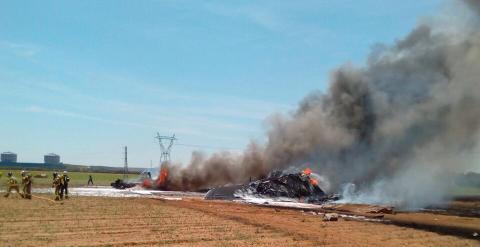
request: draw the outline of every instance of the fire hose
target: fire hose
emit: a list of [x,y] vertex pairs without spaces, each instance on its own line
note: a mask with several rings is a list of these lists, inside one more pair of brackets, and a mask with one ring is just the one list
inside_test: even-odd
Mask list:
[[47,198],[39,196],[32,195],[33,198],[35,198],[48,201],[52,203],[57,203],[57,201]]

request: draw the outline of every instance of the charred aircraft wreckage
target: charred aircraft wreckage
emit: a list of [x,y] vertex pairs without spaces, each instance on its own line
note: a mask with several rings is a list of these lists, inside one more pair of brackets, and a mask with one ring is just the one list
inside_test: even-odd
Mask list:
[[233,200],[236,199],[240,199],[245,196],[263,197],[272,198],[287,198],[298,199],[305,202],[315,203],[319,203],[338,199],[338,196],[334,195],[328,195],[319,187],[318,182],[312,175],[312,171],[308,168],[301,172],[287,173],[279,171],[274,171],[266,178],[251,182],[247,184],[239,185],[232,185],[219,187],[209,190],[204,199],[216,200],[215,199]]
[[[272,172],[265,178],[250,182],[246,184],[228,185],[202,190],[203,192],[207,192],[204,199],[213,200],[232,200],[241,199],[245,196],[251,196],[263,198],[289,198],[311,203],[320,203],[339,199],[338,195],[328,195],[320,188],[317,180],[311,170],[308,168],[300,172],[290,172],[276,171]],[[150,172],[147,173],[136,183],[147,189],[169,190],[168,181],[168,168],[162,167],[158,175],[157,179],[153,179]],[[134,183],[127,183],[118,179],[115,183],[112,183],[112,187],[119,189],[124,189],[133,187]]]

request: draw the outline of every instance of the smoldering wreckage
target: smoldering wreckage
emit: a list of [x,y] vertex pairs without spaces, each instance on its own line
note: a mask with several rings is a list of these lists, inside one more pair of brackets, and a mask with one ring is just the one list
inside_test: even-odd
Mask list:
[[[212,188],[206,198],[231,198],[241,194],[251,194],[262,197],[278,197],[299,198],[310,203],[339,199],[345,202],[391,205],[403,208],[419,208],[447,200],[456,173],[472,170],[478,165],[480,147],[480,78],[480,1],[465,0],[452,3],[456,6],[450,11],[422,21],[404,38],[391,45],[376,45],[362,68],[348,63],[333,71],[327,92],[313,92],[300,103],[298,109],[289,115],[277,114],[270,116],[266,135],[268,140],[263,144],[252,141],[242,154],[227,152],[216,153],[209,156],[194,151],[189,164],[170,164],[161,170],[158,179],[143,181],[143,187],[177,191],[197,191]],[[314,172],[301,172],[308,166]]]
[[[222,199],[226,200],[241,199],[243,195],[247,195],[274,198],[295,198],[307,202],[323,202],[329,200],[338,199],[338,196],[329,196],[319,187],[318,182],[313,176],[311,169],[308,168],[301,172],[284,174],[279,171],[272,173],[266,178],[244,184],[220,186],[220,187],[200,189],[198,192],[207,192],[204,199]],[[162,170],[164,175],[155,180],[147,178],[143,179],[142,186],[149,189],[169,190],[169,184],[167,168],[163,167]],[[132,187],[132,183],[122,183],[117,180],[112,186],[121,189]]]

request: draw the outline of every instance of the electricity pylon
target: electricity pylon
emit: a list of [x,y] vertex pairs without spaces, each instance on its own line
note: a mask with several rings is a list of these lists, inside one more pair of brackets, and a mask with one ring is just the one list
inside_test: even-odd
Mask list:
[[175,134],[172,136],[161,136],[157,131],[157,136],[154,138],[158,139],[161,151],[160,162],[160,166],[165,163],[170,163],[170,155],[171,149],[173,145],[175,140],[177,140],[177,138],[175,138]]

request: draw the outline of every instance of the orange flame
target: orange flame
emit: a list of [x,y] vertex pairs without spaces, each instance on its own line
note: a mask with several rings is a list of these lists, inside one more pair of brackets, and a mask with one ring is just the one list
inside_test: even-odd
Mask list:
[[168,169],[166,167],[162,167],[157,181],[157,185],[158,187],[163,186],[164,186],[167,180],[168,176]]
[[305,168],[307,169],[304,169],[303,173],[308,176],[310,176],[312,172],[313,171],[309,168]]
[[151,188],[152,184],[151,180],[147,179],[144,179],[143,182],[142,186],[145,188]]

